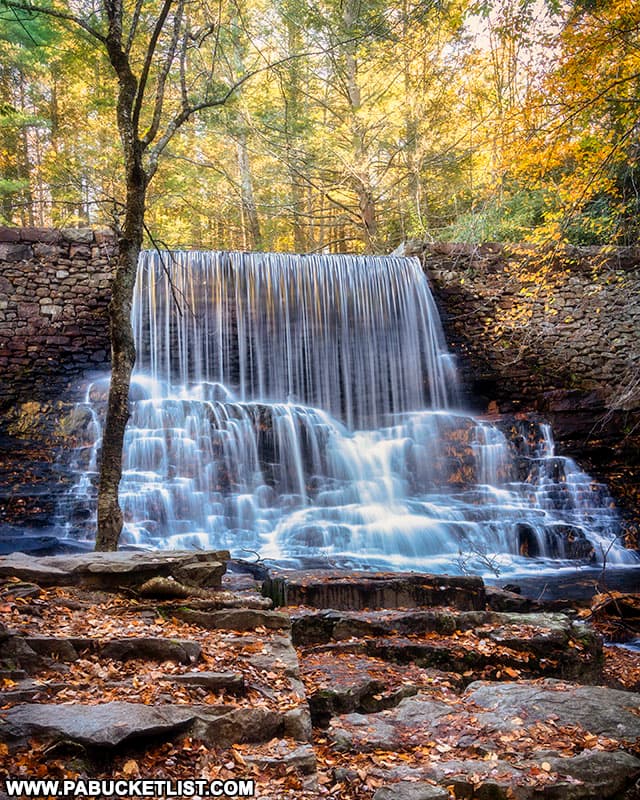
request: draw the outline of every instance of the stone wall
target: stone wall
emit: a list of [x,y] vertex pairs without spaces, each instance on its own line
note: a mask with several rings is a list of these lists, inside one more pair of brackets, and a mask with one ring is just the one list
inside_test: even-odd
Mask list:
[[408,246],[409,253],[421,255],[439,304],[450,346],[458,355],[470,394],[480,408],[493,401],[503,411],[548,407],[557,392],[597,393],[608,408],[637,408],[640,391],[632,391],[640,373],[640,248],[555,247],[547,248],[493,244],[475,246],[456,244],[423,244],[414,242]]
[[113,233],[83,229],[67,229],[61,230],[0,228],[0,412],[18,401],[50,399],[60,394],[81,375],[89,370],[104,370],[108,365],[109,348],[107,314],[111,265],[116,245]]
[[107,309],[111,268],[117,242],[112,233],[80,229],[53,230],[0,228],[0,534],[0,546],[10,549],[15,525],[23,548],[25,531],[39,534],[28,541],[40,546],[49,540],[40,535],[53,525],[60,500],[75,477],[69,467],[69,453],[83,441],[74,424],[74,402],[82,391],[82,377],[108,368],[109,348]]

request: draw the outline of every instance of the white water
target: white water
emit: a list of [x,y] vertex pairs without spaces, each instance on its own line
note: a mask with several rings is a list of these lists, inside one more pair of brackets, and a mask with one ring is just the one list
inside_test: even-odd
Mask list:
[[[121,500],[126,520],[123,542],[153,547],[224,547],[243,557],[248,549],[280,562],[314,558],[336,565],[450,572],[537,569],[560,565],[567,556],[581,555],[599,560],[606,551],[608,563],[631,563],[635,557],[614,541],[619,521],[609,495],[568,459],[555,455],[549,426],[531,426],[510,441],[492,425],[456,411],[457,380],[426,279],[416,259],[212,253],[144,253],[141,259],[133,315],[138,357],[126,438]],[[93,505],[98,439],[75,492],[75,503]],[[86,398],[98,425],[92,398],[101,392],[93,386]]]

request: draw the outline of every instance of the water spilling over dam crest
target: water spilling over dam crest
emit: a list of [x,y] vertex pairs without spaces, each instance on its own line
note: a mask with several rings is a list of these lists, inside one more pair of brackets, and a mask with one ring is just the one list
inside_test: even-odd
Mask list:
[[[145,252],[140,261],[133,314],[138,359],[131,394],[131,415],[125,439],[125,468],[120,495],[126,522],[122,542],[161,548],[227,548],[241,557],[249,550],[286,563],[312,558],[327,565],[450,572],[535,569],[607,558],[609,563],[633,563],[636,557],[616,542],[619,520],[606,488],[593,482],[571,459],[556,456],[550,427],[516,419],[503,430],[459,410],[457,378],[426,278],[415,258],[177,252]],[[66,502],[72,518],[74,506],[94,506],[104,384],[90,386],[85,405],[93,420],[94,443],[76,454],[83,475]]]

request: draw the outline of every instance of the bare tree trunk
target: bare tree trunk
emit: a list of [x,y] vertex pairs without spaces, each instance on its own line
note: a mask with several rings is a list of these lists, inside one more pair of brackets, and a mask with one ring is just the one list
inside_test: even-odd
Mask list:
[[100,466],[100,487],[98,501],[98,526],[95,549],[99,551],[116,551],[123,524],[123,516],[118,500],[118,491],[122,473],[124,433],[129,416],[128,396],[131,376],[135,361],[135,350],[133,330],[131,322],[131,309],[139,255],[142,243],[146,188],[146,177],[141,168],[132,172],[127,189],[127,214],[124,228],[118,244],[119,248],[115,275],[112,282],[112,293],[109,309],[111,348],[111,379],[108,403],[108,411],[103,436]]
[[[303,124],[303,115],[301,105],[301,87],[303,80],[300,73],[301,65],[298,59],[291,59],[287,66],[288,81],[285,90],[285,121],[286,155],[289,177],[291,200],[291,214],[294,239],[294,251],[300,253],[305,252],[307,248],[307,239],[303,222],[304,200],[303,187],[300,177],[302,165],[299,153]],[[288,49],[289,55],[302,51],[303,45],[300,25],[295,24],[294,16],[289,13],[286,17]]]
[[[100,488],[98,500],[98,526],[95,549],[101,551],[116,551],[123,524],[123,517],[118,500],[118,492],[122,471],[124,433],[129,415],[128,399],[130,380],[135,360],[135,348],[130,316],[133,292],[142,237],[142,224],[137,233],[138,219],[131,219],[131,235],[125,231],[119,240],[119,250],[116,271],[112,284],[112,296],[109,306],[112,370],[106,423],[103,434],[100,468]],[[144,193],[137,200],[137,208],[141,211],[144,207]],[[130,216],[139,217],[137,213]]]
[[[365,140],[365,126],[360,118],[361,102],[361,90],[358,80],[355,40],[347,43],[345,57],[345,80],[350,108],[352,141],[354,161],[353,187],[357,197],[364,238],[368,252],[375,253],[377,248],[377,230],[376,207],[369,167],[367,148]],[[351,35],[358,17],[360,5],[356,0],[347,0],[343,12],[343,20],[346,32]]]
[[126,181],[125,221],[119,238],[116,270],[112,281],[109,308],[111,351],[111,378],[106,419],[102,443],[98,505],[98,522],[95,549],[99,551],[116,551],[123,524],[123,516],[119,503],[118,494],[122,471],[124,434],[129,415],[129,387],[136,356],[131,316],[131,309],[139,256],[143,238],[145,207],[148,177],[143,167],[144,146],[137,136],[133,116],[133,111],[138,83],[121,48],[121,32],[116,26],[114,38],[107,38],[107,48],[118,79],[119,86],[117,112],[117,121],[125,159]]
[[240,123],[242,128],[237,138],[237,156],[240,181],[243,224],[245,228],[245,245],[249,249],[260,250],[262,246],[262,238],[259,218],[253,188],[253,182],[251,173],[247,138],[244,115]]

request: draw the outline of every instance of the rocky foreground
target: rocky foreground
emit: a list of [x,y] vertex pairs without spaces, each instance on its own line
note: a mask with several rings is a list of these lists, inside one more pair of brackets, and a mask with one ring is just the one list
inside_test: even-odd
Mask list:
[[[640,798],[640,696],[640,656],[603,647],[601,635],[588,624],[588,610],[541,606],[505,591],[486,588],[478,578],[407,575],[292,574],[266,577],[257,568],[242,575],[224,575],[227,552],[82,554],[38,559],[18,554],[0,559],[0,687],[0,777],[213,780],[254,779],[258,798],[372,798],[376,800],[521,799]],[[262,591],[283,604],[277,611]]]

